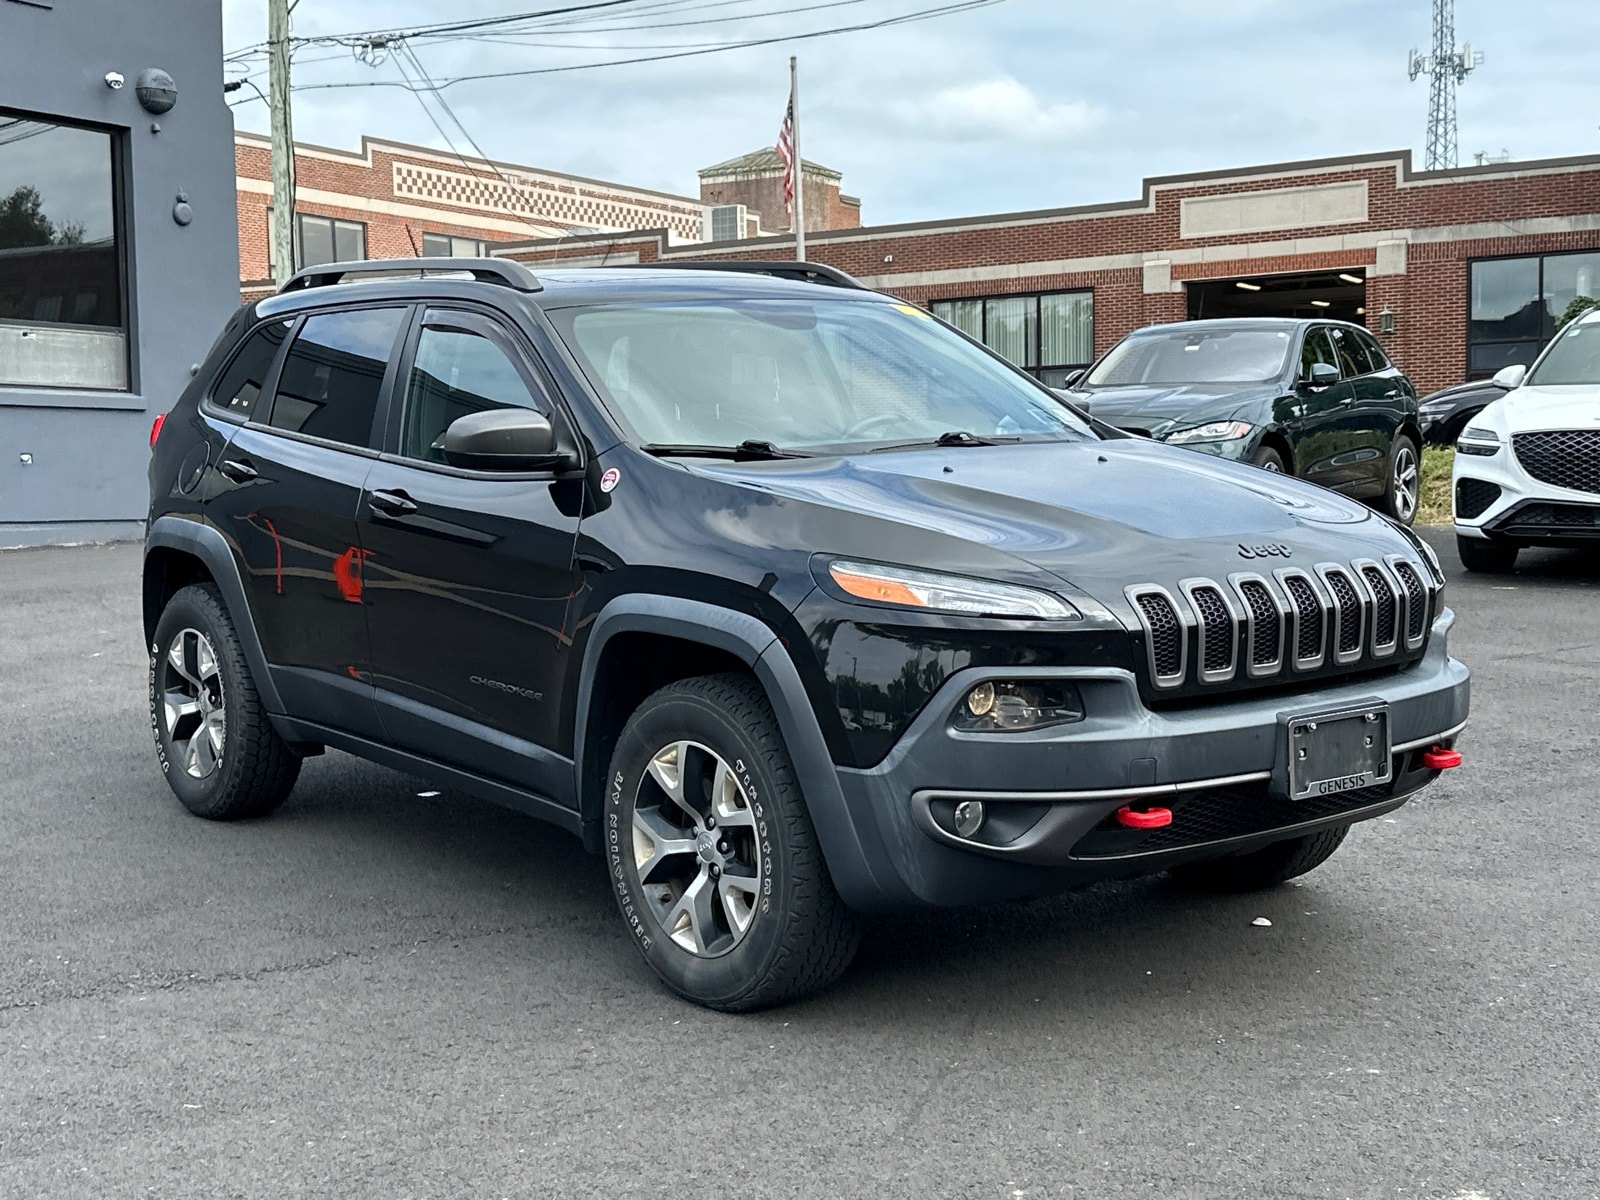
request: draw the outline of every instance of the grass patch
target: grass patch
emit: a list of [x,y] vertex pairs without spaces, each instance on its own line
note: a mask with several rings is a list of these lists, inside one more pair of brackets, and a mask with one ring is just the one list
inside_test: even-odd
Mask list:
[[1452,514],[1450,489],[1455,451],[1453,447],[1430,446],[1423,449],[1420,504],[1416,520],[1418,524],[1451,524]]

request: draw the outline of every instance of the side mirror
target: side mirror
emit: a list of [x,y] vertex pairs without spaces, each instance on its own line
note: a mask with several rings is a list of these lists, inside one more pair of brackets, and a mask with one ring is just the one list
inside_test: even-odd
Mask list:
[[1076,369],[1067,374],[1059,386],[1064,389],[1072,389],[1087,373],[1086,369]]
[[1527,374],[1527,367],[1522,364],[1513,364],[1498,371],[1491,379],[1491,383],[1495,386],[1508,391],[1517,388],[1524,380]]
[[1341,377],[1339,368],[1331,364],[1320,362],[1311,364],[1305,384],[1313,390],[1323,390],[1338,383]]
[[528,409],[504,408],[469,414],[453,421],[434,445],[449,465],[470,469],[516,471],[549,469],[559,464],[565,456],[556,446],[553,426],[546,415]]

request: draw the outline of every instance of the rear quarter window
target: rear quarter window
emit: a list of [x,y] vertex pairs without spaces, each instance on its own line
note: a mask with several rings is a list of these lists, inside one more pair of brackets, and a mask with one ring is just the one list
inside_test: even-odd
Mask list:
[[290,328],[289,321],[278,320],[262,324],[245,338],[238,351],[221,374],[209,397],[210,404],[222,413],[240,420],[250,419]]

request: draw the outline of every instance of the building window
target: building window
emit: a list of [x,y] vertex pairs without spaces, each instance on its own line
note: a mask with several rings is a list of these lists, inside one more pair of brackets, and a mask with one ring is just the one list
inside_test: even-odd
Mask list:
[[932,313],[981,342],[1050,385],[1060,385],[1071,370],[1089,365],[1093,357],[1093,291],[1081,291],[932,302]]
[[1576,296],[1600,296],[1600,253],[1590,252],[1530,257],[1481,260],[1470,263],[1468,346],[1468,378],[1483,378],[1512,363],[1531,364],[1546,342],[1555,334],[1555,324]]
[[121,198],[117,180],[117,146],[108,132],[59,124],[0,109],[0,386],[127,390],[129,375],[123,278]]
[[[363,223],[297,212],[295,220],[295,251],[296,269],[332,262],[358,261],[366,258],[366,227]],[[267,208],[269,268],[268,277],[276,277],[275,264],[271,257],[272,209]]]
[[437,233],[422,233],[422,255],[429,257],[478,258],[488,256],[487,244],[484,240]]

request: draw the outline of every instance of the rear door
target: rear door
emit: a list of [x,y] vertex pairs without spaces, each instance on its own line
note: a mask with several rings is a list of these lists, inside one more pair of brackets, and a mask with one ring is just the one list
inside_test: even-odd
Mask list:
[[[380,405],[409,314],[408,305],[331,309],[300,318],[265,393],[235,407],[236,414],[249,416],[232,437],[218,465],[219,487],[207,504],[207,515],[233,547],[254,622],[281,698],[292,717],[369,736],[377,732],[356,520],[361,488],[378,455]],[[236,398],[218,397],[225,407]]]
[[1351,385],[1353,402],[1344,420],[1345,435],[1350,447],[1347,452],[1353,471],[1350,487],[1364,493],[1380,491],[1386,485],[1388,460],[1391,444],[1399,424],[1400,403],[1403,397],[1398,374],[1370,339],[1354,328],[1333,327],[1331,331],[1342,366]]
[[1332,488],[1340,488],[1348,484],[1353,475],[1353,469],[1347,458],[1350,447],[1345,419],[1354,399],[1350,382],[1344,378],[1326,387],[1310,383],[1311,366],[1316,363],[1324,363],[1343,370],[1327,325],[1309,327],[1302,344],[1301,366],[1295,390],[1295,405],[1298,434],[1295,445],[1296,473],[1304,479]]
[[569,598],[581,583],[573,559],[583,491],[581,472],[508,472],[459,469],[446,464],[434,444],[453,420],[470,413],[505,407],[529,407],[550,415],[559,432],[566,424],[544,370],[517,334],[483,312],[436,308],[423,314],[408,342],[386,449],[366,479],[359,517],[378,707],[390,744],[553,798],[571,794],[572,764],[557,753],[563,684],[572,635],[566,625]]

